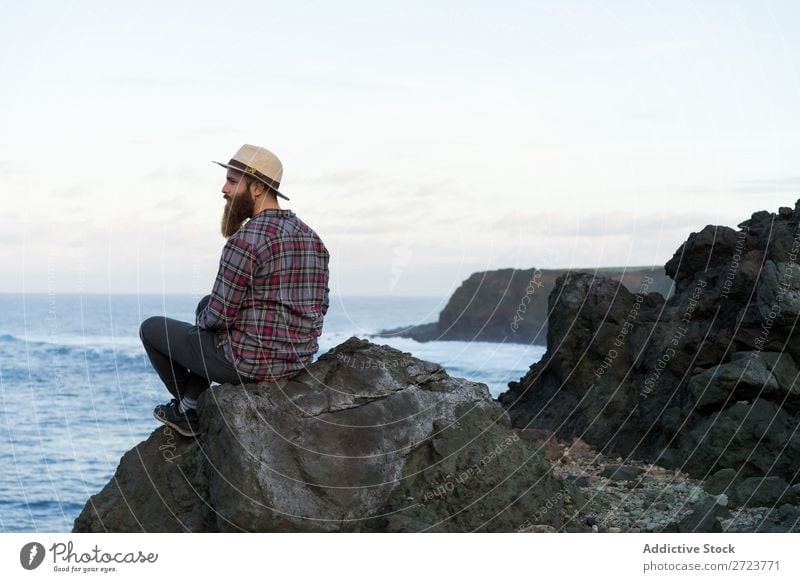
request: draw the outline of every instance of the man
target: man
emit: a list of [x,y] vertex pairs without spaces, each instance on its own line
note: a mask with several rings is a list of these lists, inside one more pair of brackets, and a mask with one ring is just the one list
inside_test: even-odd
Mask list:
[[296,373],[310,363],[319,346],[317,342],[329,304],[328,271],[329,253],[317,234],[290,210],[279,208],[278,197],[290,199],[279,191],[283,171],[281,162],[272,152],[257,146],[243,145],[227,164],[214,162],[228,169],[222,191],[226,201],[221,224],[222,233],[227,239],[212,292],[197,305],[196,326],[165,317],[150,317],[141,324],[140,336],[153,367],[174,398],[169,404],[156,406],[154,416],[184,436],[198,435],[197,398],[213,381],[234,384],[274,380]]

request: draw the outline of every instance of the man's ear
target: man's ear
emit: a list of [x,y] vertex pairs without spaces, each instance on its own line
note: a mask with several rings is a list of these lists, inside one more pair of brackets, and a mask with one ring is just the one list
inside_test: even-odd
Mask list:
[[251,183],[251,192],[254,197],[255,198],[263,194],[266,190],[266,186],[261,182],[257,180],[253,180]]

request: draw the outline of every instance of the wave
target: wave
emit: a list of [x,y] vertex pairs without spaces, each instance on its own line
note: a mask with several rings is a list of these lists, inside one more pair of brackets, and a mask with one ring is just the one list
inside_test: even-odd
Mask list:
[[43,350],[50,355],[65,357],[95,357],[127,359],[140,357],[144,352],[140,339],[136,336],[109,336],[55,335],[48,337],[37,336],[21,337],[8,333],[0,334],[0,353],[20,347],[30,350]]
[[140,340],[138,336],[119,335],[115,336],[100,335],[56,334],[49,336],[38,336],[34,335],[26,337],[20,337],[16,335],[8,333],[0,334],[0,342],[19,342],[41,344],[72,346],[84,347],[87,346],[91,347],[99,345],[107,345],[112,344],[122,346],[140,345]]

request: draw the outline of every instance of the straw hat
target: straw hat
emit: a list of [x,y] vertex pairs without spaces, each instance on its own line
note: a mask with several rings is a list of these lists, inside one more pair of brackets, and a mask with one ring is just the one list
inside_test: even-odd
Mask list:
[[282,177],[283,169],[281,162],[273,153],[264,148],[247,144],[240,148],[227,164],[219,162],[213,162],[223,167],[237,170],[257,179],[269,187],[279,196],[289,201],[289,198],[278,191]]

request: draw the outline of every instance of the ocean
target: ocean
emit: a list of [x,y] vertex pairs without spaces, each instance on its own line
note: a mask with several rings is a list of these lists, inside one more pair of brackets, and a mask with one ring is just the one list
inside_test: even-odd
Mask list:
[[[0,532],[69,532],[88,498],[102,488],[113,475],[122,454],[150,435],[160,424],[151,416],[154,405],[169,401],[170,396],[151,367],[138,337],[139,322],[154,314],[193,322],[198,295],[103,295],[9,294],[0,296],[0,476]],[[507,382],[518,379],[544,354],[544,347],[480,342],[419,342],[402,338],[372,338],[368,335],[382,329],[435,321],[444,305],[441,297],[381,297],[331,296],[317,357],[354,335],[392,346],[424,359],[442,364],[450,375],[486,383],[494,397],[506,389]]]

